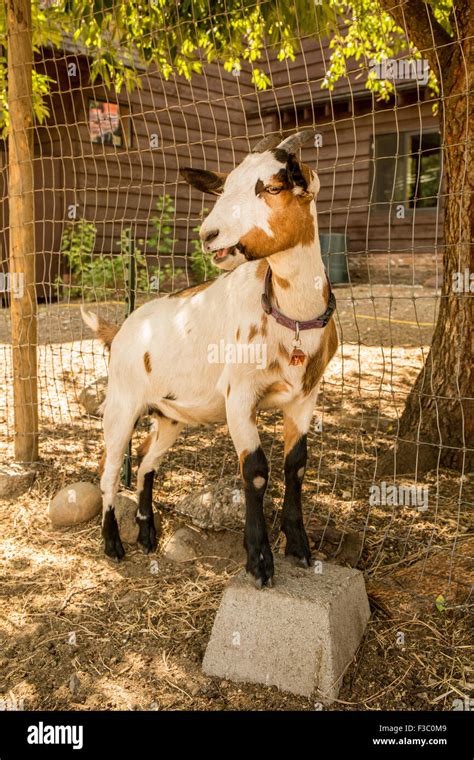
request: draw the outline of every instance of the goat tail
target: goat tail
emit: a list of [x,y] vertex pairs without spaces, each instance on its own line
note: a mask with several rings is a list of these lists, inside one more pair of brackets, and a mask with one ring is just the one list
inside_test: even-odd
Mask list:
[[107,321],[98,315],[92,312],[86,311],[81,304],[81,312],[82,318],[86,325],[94,332],[96,337],[110,350],[112,342],[120,327],[113,323]]

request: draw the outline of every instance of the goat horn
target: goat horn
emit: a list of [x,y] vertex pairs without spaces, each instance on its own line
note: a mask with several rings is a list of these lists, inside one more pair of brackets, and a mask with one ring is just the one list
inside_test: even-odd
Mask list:
[[268,150],[275,148],[281,142],[282,138],[282,134],[274,134],[265,136],[252,148],[252,153],[262,153]]
[[306,130],[303,130],[284,139],[277,147],[291,154],[293,154],[305,144],[313,140],[316,133],[315,130],[310,129]]

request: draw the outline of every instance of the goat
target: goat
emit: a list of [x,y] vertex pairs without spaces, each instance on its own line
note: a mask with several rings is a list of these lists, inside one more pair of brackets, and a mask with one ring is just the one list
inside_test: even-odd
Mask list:
[[[105,461],[101,478],[103,501],[102,532],[107,556],[118,559],[125,556],[113,508],[123,456],[138,418],[145,413],[154,415],[156,427],[142,447],[137,479],[139,542],[146,553],[156,548],[152,500],[153,479],[160,460],[176,440],[184,426],[226,422],[240,462],[246,501],[244,540],[247,556],[246,569],[254,576],[257,587],[273,585],[274,565],[263,513],[263,501],[270,471],[260,442],[256,421],[256,409],[279,409],[283,411],[285,492],[280,525],[286,537],[285,553],[307,568],[311,563],[311,552],[303,522],[301,493],[307,458],[307,437],[323,372],[337,349],[337,334],[332,314],[335,304],[321,258],[315,201],[320,185],[317,174],[298,160],[295,154],[312,133],[304,132],[289,137],[274,146],[266,142],[262,152],[254,151],[227,175],[184,167],[180,173],[192,186],[219,197],[199,230],[204,252],[213,255],[216,264],[238,252],[245,262],[214,280],[152,300],[131,313],[115,335],[93,314],[84,317],[97,334],[110,342],[109,380],[103,415]],[[226,349],[259,348],[267,361],[260,363],[250,351],[239,361],[239,351],[214,361],[215,347],[223,344]]]

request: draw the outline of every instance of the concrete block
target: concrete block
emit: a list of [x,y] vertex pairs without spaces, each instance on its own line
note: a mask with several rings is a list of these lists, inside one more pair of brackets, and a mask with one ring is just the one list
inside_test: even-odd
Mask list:
[[203,662],[203,670],[206,674],[229,680],[277,686],[281,690],[315,699],[327,705],[337,698],[344,674],[363,636],[370,614],[363,576],[360,571],[323,562],[319,562],[309,570],[297,567],[288,560],[275,558],[275,584],[273,588],[256,589],[252,578],[243,571],[232,579],[225,590],[214,624]]
[[13,462],[0,467],[0,498],[8,499],[12,500],[21,495],[30,488],[34,481],[37,473],[29,466]]

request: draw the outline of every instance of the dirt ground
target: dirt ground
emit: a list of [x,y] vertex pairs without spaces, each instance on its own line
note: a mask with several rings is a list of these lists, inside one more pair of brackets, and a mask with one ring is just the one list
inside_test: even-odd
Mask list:
[[[201,661],[226,581],[244,565],[241,531],[215,533],[196,530],[199,558],[179,564],[166,560],[162,546],[179,525],[187,524],[172,508],[184,496],[205,485],[237,474],[236,458],[225,427],[187,431],[164,460],[154,493],[164,519],[157,554],[149,558],[130,546],[123,564],[110,563],[102,554],[99,518],[75,528],[54,532],[47,517],[48,500],[64,485],[79,480],[98,482],[97,467],[101,449],[100,420],[85,415],[76,398],[84,386],[106,373],[106,359],[81,323],[78,305],[59,304],[40,308],[40,332],[41,458],[38,476],[31,490],[14,502],[0,500],[0,698],[16,700],[27,709],[256,710],[319,710],[317,699],[296,698],[272,688],[224,682],[202,675]],[[363,642],[347,671],[338,701],[329,709],[452,710],[454,700],[473,697],[473,681],[469,575],[472,562],[460,576],[455,565],[473,530],[470,521],[474,491],[472,478],[442,471],[429,474],[423,483],[429,487],[429,509],[369,505],[369,490],[380,450],[396,439],[397,417],[429,346],[436,307],[436,291],[427,287],[362,285],[336,288],[338,325],[343,344],[327,373],[309,439],[310,455],[304,490],[305,518],[314,551],[324,553],[325,545],[316,529],[321,522],[357,534],[362,544],[357,561],[367,581],[373,612]],[[259,417],[263,444],[271,464],[271,535],[275,553],[284,549],[277,525],[283,490],[281,418],[267,414]],[[8,314],[0,310],[0,458],[11,459],[13,426]],[[102,314],[121,322],[124,305],[116,303],[100,309]],[[408,591],[399,572],[412,571]],[[434,565],[442,569],[433,577],[433,557],[445,557]],[[388,579],[395,588],[383,590]]]

